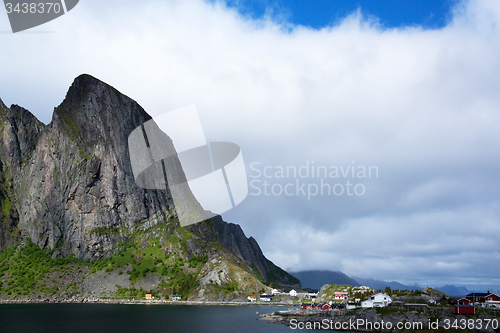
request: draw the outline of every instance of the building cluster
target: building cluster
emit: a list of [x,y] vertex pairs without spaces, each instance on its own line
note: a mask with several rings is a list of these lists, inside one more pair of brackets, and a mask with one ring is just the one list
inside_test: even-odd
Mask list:
[[457,300],[456,301],[454,306],[456,314],[475,314],[475,306],[488,307],[500,308],[500,297],[498,294],[489,292],[483,293],[479,293],[473,292]]
[[[369,296],[367,300],[363,301],[360,306],[359,306],[354,302],[347,302],[349,298],[349,292],[335,292],[335,300],[342,300],[342,303],[338,303],[331,301],[327,303],[301,303],[301,309],[316,309],[329,310],[354,309],[359,307],[364,308],[384,307],[392,303],[392,298],[388,294],[384,293],[376,293]],[[357,298],[358,305],[360,300]]]
[[392,303],[392,299],[388,294],[384,293],[374,293],[376,294],[369,295],[368,299],[362,302],[361,303],[361,308],[362,308],[384,307]]

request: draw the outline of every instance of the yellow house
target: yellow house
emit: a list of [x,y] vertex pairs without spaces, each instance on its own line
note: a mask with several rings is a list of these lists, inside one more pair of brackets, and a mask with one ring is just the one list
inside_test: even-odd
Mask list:
[[151,293],[147,293],[146,295],[145,293],[145,299],[149,299],[149,300],[153,298]]

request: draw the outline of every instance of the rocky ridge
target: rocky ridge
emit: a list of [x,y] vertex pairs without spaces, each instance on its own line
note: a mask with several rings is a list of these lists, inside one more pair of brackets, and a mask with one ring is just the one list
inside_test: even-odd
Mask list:
[[[287,285],[299,285],[299,281],[269,261],[253,238],[247,238],[238,225],[224,222],[220,216],[186,227],[180,227],[169,190],[149,190],[138,187],[134,180],[129,159],[127,138],[130,132],[151,118],[136,102],[110,86],[89,75],[84,74],[76,78],[62,103],[55,108],[51,122],[46,126],[24,108],[14,105],[8,108],[0,101],[0,132],[2,139],[0,146],[0,254],[11,248],[10,257],[0,258],[0,272],[5,284],[12,278],[12,256],[22,255],[24,247],[34,244],[50,258],[46,263],[50,270],[59,262],[72,258],[95,274],[105,268],[108,279],[112,272],[131,275],[131,285],[124,283],[108,289],[105,294],[110,295],[128,288],[140,289],[141,281],[151,274],[157,276],[156,282],[148,285],[158,292],[175,292],[174,287],[166,282],[172,276],[175,281],[189,275],[189,297],[204,299],[237,291],[258,292],[265,288],[264,284]],[[84,288],[73,293],[92,292]],[[32,293],[37,290],[38,284],[33,287]]]

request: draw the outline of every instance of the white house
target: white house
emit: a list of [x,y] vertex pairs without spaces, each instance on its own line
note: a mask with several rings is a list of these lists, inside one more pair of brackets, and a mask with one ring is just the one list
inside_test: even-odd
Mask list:
[[274,295],[279,295],[277,296],[281,295],[281,290],[279,289],[272,289],[272,290],[271,294]]
[[291,294],[289,295],[294,297],[297,296],[297,291],[296,291],[293,289],[292,289],[289,294]]
[[349,310],[354,309],[356,308],[356,304],[351,302],[350,302],[346,304],[346,309]]
[[271,299],[271,295],[266,294],[262,294],[261,296],[260,294],[259,301],[269,302],[273,299]]
[[318,297],[318,293],[314,293],[310,292],[310,293],[305,294],[305,299],[316,299]]
[[363,308],[384,307],[392,303],[392,299],[388,294],[384,293],[377,293],[369,296],[367,300],[361,302],[361,307]]
[[335,292],[335,299],[339,300],[340,299],[344,300],[349,298],[349,293],[347,292]]
[[487,300],[484,304],[483,302],[483,307],[489,307],[500,308],[500,301],[491,301]]

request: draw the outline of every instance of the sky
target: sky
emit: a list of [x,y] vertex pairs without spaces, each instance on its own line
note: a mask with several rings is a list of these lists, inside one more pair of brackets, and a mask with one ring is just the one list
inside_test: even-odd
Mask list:
[[240,224],[247,235],[255,238],[270,261],[289,271],[316,269],[339,270],[349,275],[435,287],[450,284],[475,289],[500,289],[500,157],[497,150],[500,145],[500,4],[497,0],[441,1],[358,1],[298,1],[182,1],[82,0],[71,12],[47,24],[12,35],[6,13],[0,13],[1,64],[0,97],[7,105],[18,104],[30,110],[42,121],[49,124],[54,106],[59,105],[74,78],[82,73],[91,74],[136,100],[153,116],[195,103],[208,141],[236,142],[241,148],[249,181],[249,195],[241,204],[222,215],[226,221]]
[[376,0],[314,0],[310,1],[290,0],[230,0],[226,2],[229,7],[233,8],[244,16],[257,19],[269,16],[281,23],[289,23],[320,29],[340,22],[347,16],[360,9],[364,16],[376,21],[387,28],[393,28],[418,25],[427,28],[443,28],[451,17],[450,12],[451,7],[456,4],[456,0],[432,0],[408,1],[388,0],[384,1]]

